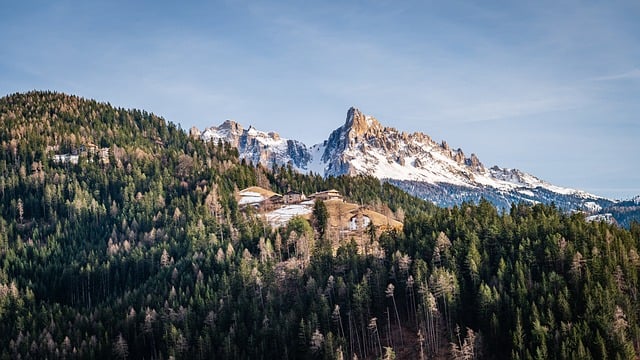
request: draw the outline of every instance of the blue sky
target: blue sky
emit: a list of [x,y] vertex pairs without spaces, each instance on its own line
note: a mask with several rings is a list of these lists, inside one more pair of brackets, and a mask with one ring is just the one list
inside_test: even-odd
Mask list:
[[354,105],[387,125],[408,131],[420,131],[478,156],[486,166],[517,167],[553,183],[615,198],[627,198],[640,193],[640,24],[640,1],[621,1],[338,1],[316,2],[292,1],[26,1],[3,1],[0,13],[0,95],[36,89],[61,91],[109,102],[117,106],[146,109],[188,128],[194,125],[201,129],[230,119],[312,144],[321,141],[344,122],[347,108]]

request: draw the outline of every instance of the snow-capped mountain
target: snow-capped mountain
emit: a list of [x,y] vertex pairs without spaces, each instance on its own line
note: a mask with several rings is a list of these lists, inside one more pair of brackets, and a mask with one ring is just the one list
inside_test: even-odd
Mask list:
[[277,133],[273,132],[268,133],[257,130],[251,126],[246,130],[239,124],[231,120],[227,120],[218,127],[212,127],[208,128],[200,134],[203,140],[217,142],[221,140],[228,142],[238,149],[240,157],[252,162],[256,164],[260,163],[266,166],[279,165],[290,163],[296,168],[303,171],[307,169],[306,166],[311,160],[311,155],[305,144],[295,140],[283,139]]
[[388,181],[413,194],[432,201],[440,205],[450,206],[466,201],[477,201],[484,197],[503,209],[515,202],[547,203],[554,202],[564,209],[596,210],[611,203],[610,201],[582,191],[555,186],[536,177],[516,169],[501,168],[497,166],[486,168],[474,153],[467,157],[461,149],[453,149],[444,141],[439,143],[433,140],[429,136],[419,132],[408,134],[389,127],[383,127],[375,118],[365,115],[357,109],[352,108],[348,111],[346,123],[331,134],[328,140],[322,144],[325,149],[320,162],[325,164],[324,175],[357,174],[369,174]]
[[219,126],[207,129],[200,135],[207,141],[227,141],[238,148],[241,157],[268,166],[275,164],[280,165],[289,163],[302,172],[313,172],[328,176],[367,174],[389,182],[415,195],[443,206],[450,206],[466,201],[477,201],[484,197],[500,208],[508,208],[513,202],[548,203],[553,202],[562,209],[596,212],[605,207],[611,205],[613,201],[580,191],[556,186],[516,169],[501,168],[497,166],[486,168],[474,153],[467,157],[461,149],[453,149],[445,142],[436,142],[427,135],[419,132],[411,134],[381,125],[374,117],[365,115],[356,108],[349,108],[345,124],[333,131],[323,143],[308,147],[298,141],[283,139],[273,132],[265,133],[252,128],[244,129],[236,122],[228,121]]

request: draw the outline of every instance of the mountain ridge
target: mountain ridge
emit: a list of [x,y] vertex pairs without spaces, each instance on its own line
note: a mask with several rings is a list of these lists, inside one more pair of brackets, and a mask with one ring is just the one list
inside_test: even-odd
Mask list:
[[306,145],[296,140],[283,139],[275,132],[266,132],[260,131],[251,126],[246,129],[238,123],[232,120],[227,120],[220,125],[212,127],[206,129],[198,135],[199,131],[191,131],[192,135],[200,136],[204,141],[226,141],[238,149],[240,157],[256,163],[261,163],[266,166],[276,164],[280,164],[292,161],[296,167],[300,168],[310,161],[310,157]]
[[313,172],[325,176],[366,174],[391,183],[412,194],[442,206],[456,205],[466,201],[478,202],[481,198],[487,198],[499,208],[506,209],[514,202],[541,203],[555,203],[565,210],[579,210],[593,213],[612,205],[615,201],[580,190],[557,186],[518,169],[504,168],[495,165],[487,169],[474,152],[467,156],[461,148],[452,149],[446,141],[436,142],[427,134],[420,132],[407,133],[381,124],[375,117],[365,114],[356,107],[350,107],[345,122],[329,134],[328,138],[321,143],[310,146],[296,140],[283,139],[275,132],[258,131],[251,126],[245,130],[240,126],[242,134],[224,132],[224,124],[206,129],[201,136],[204,140],[225,139],[238,148],[241,157],[267,166],[291,164],[296,170],[305,173]]

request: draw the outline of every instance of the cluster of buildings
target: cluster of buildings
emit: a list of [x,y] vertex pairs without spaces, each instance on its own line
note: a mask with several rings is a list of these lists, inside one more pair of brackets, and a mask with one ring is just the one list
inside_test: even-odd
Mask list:
[[338,191],[334,189],[318,192],[308,195],[298,191],[289,191],[281,195],[259,187],[250,187],[239,192],[239,206],[250,206],[257,208],[268,210],[287,205],[312,205],[314,200],[319,199],[324,201],[329,200],[343,200],[343,196]]
[[100,148],[96,145],[92,143],[87,143],[74,150],[70,153],[64,154],[55,154],[52,156],[52,160],[57,163],[63,163],[78,164],[80,156],[88,156],[88,157],[97,155],[100,161],[104,164],[109,164],[109,147]]
[[242,207],[252,207],[263,213],[269,223],[276,227],[284,225],[295,216],[310,218],[315,200],[329,201],[326,206],[329,213],[329,229],[338,234],[346,234],[365,231],[372,223],[378,231],[403,228],[401,223],[382,214],[353,203],[346,202],[338,190],[332,189],[318,192],[308,195],[298,191],[289,191],[281,195],[260,187],[254,186],[239,191],[238,203]]
[[317,199],[323,200],[323,201],[336,199],[341,200],[343,199],[342,195],[335,189],[328,190],[314,193],[307,196],[303,193],[296,191],[289,191],[283,195],[275,194],[265,200],[269,202],[269,204],[276,205],[282,204],[286,205],[295,204],[299,204],[305,201],[314,201]]

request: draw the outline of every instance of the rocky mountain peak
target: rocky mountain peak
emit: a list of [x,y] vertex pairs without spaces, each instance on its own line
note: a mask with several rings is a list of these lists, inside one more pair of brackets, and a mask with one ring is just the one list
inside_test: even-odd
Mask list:
[[195,139],[196,138],[200,138],[201,136],[201,132],[196,126],[192,126],[189,131],[189,135],[190,137]]
[[266,166],[291,164],[296,168],[304,171],[311,160],[311,155],[305,144],[298,141],[281,138],[279,134],[275,132],[266,132],[258,130],[252,124],[247,128],[232,120],[227,120],[218,126],[209,128],[200,135],[203,140],[216,142],[221,141],[225,141],[238,149],[240,157],[249,161],[255,164],[260,163]]
[[466,164],[476,171],[484,171],[484,167],[483,165],[478,158],[475,153],[472,153],[470,157],[471,158],[466,159],[465,162]]
[[238,133],[238,134],[242,133],[243,129],[242,125],[232,120],[226,120],[217,128],[220,130],[228,130],[232,132],[233,133]]
[[382,127],[378,121],[374,117],[365,115],[358,109],[352,106],[347,113],[347,118],[345,123],[344,128],[348,133],[350,138],[353,138],[367,134],[376,135],[376,133],[381,131]]

